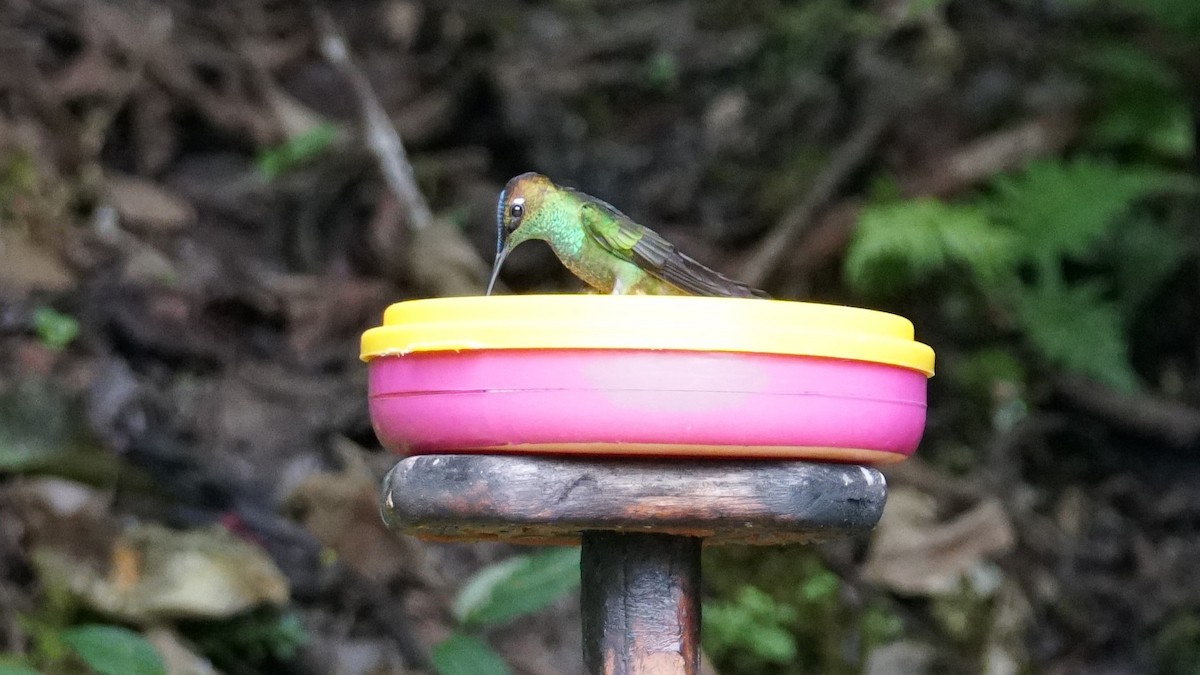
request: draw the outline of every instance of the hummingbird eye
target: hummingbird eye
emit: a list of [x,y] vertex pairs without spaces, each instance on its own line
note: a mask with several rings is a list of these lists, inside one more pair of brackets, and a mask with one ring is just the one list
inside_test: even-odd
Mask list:
[[519,203],[515,203],[511,205],[509,212],[510,216],[514,221],[522,218],[524,210],[523,205]]

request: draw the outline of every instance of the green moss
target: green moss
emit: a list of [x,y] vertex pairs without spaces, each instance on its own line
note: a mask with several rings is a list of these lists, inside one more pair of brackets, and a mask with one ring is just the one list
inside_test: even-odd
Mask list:
[[1200,613],[1192,611],[1179,614],[1168,620],[1154,637],[1153,646],[1155,659],[1163,675],[1195,675],[1200,673]]
[[835,674],[859,672],[868,650],[893,640],[903,633],[903,623],[882,597],[863,604],[852,602],[841,578],[825,566],[814,551],[797,547],[764,548],[754,547],[731,547],[705,551],[705,582],[710,592],[704,607],[704,649],[721,671],[749,675],[761,673],[783,674],[817,672]]

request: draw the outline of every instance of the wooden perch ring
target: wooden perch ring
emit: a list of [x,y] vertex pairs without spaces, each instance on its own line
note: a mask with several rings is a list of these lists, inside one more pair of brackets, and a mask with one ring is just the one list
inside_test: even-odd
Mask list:
[[583,531],[604,531],[667,534],[704,539],[706,543],[769,545],[809,542],[867,531],[877,523],[886,501],[886,482],[875,468],[842,464],[799,462],[666,461],[494,455],[425,455],[409,457],[396,465],[386,477],[383,490],[383,518],[395,529],[427,539],[476,541],[501,539],[515,543],[577,544]]

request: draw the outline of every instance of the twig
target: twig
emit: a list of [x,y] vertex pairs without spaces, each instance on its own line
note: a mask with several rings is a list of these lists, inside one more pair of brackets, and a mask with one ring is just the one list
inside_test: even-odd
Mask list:
[[[926,169],[900,178],[901,191],[906,198],[929,197],[943,198],[969,190],[1000,172],[1013,169],[1035,158],[1057,154],[1078,136],[1078,122],[1068,114],[1057,113],[1029,120],[974,140],[948,153],[929,161]],[[781,266],[793,279],[801,280],[826,261],[842,251],[851,238],[863,202],[860,197],[849,197],[823,208],[797,240],[789,257]]]
[[1070,115],[1052,114],[1026,121],[980,138],[948,154],[935,158],[924,172],[909,177],[901,182],[901,189],[906,196],[944,196],[964,190],[1000,172],[1014,169],[1032,159],[1060,153],[1078,135],[1078,125]]
[[852,238],[864,201],[862,197],[851,196],[831,204],[825,208],[799,238],[792,254],[779,265],[788,283],[780,290],[785,296],[800,297],[810,292],[809,286],[815,271],[820,269],[844,250]]
[[375,156],[390,188],[404,208],[410,230],[423,231],[433,222],[433,215],[415,180],[415,176],[398,132],[388,116],[365,75],[352,60],[347,44],[328,13],[314,3],[311,7],[320,38],[320,49],[323,55],[350,83],[360,104],[368,147]]
[[100,106],[90,114],[80,135],[88,157],[98,160],[104,142],[113,123],[125,105],[145,79],[148,65],[154,52],[169,40],[174,27],[174,18],[171,10],[168,8],[150,12],[138,19],[141,30],[139,45],[128,49],[126,73],[120,80],[111,100]]
[[830,161],[816,179],[804,199],[786,213],[777,225],[759,245],[743,268],[739,278],[753,286],[762,286],[791,250],[799,236],[807,229],[817,213],[834,195],[848,177],[866,161],[893,120],[895,109],[884,107],[868,112],[867,116],[834,153]]
[[1081,378],[1063,377],[1054,382],[1055,390],[1079,410],[1103,419],[1115,427],[1147,436],[1158,438],[1176,447],[1186,447],[1200,442],[1200,410],[1178,402],[1146,395],[1135,395],[1125,394]]

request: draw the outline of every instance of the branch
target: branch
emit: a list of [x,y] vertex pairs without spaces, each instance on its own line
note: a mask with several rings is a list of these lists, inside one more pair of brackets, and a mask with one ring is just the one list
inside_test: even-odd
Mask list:
[[348,46],[328,13],[314,4],[312,11],[319,35],[321,53],[350,83],[360,104],[368,147],[376,157],[387,184],[404,208],[410,229],[417,232],[426,229],[433,221],[431,209],[420,191],[400,137],[365,75],[352,60]]
[[944,197],[971,187],[1001,172],[1018,168],[1032,159],[1060,154],[1077,136],[1080,127],[1072,115],[1055,113],[1028,120],[979,138],[949,153],[933,158],[924,171],[900,181],[902,192],[907,196],[929,196]]
[[739,278],[751,286],[762,286],[789,254],[800,236],[808,227],[820,209],[826,205],[850,175],[860,167],[872,154],[880,138],[894,119],[894,108],[878,108],[870,112],[849,137],[835,151],[830,161],[816,179],[804,199],[786,213],[782,219],[759,245],[743,268]]
[[1172,400],[1146,395],[1125,394],[1088,380],[1075,377],[1063,376],[1054,382],[1054,389],[1077,409],[1102,419],[1114,427],[1142,435],[1159,439],[1175,447],[1188,447],[1200,442],[1200,410]]
[[[1067,113],[1054,113],[1022,122],[973,140],[962,146],[924,162],[926,168],[901,177],[899,181],[904,198],[932,197],[946,198],[971,189],[1001,172],[1018,168],[1033,159],[1057,154],[1076,138],[1079,128],[1077,121]],[[863,202],[862,198],[851,196],[821,209],[811,225],[807,226],[790,251],[787,259],[780,264],[782,271],[800,283],[817,268],[842,252],[852,237]],[[794,289],[785,287],[789,294],[803,294]]]

